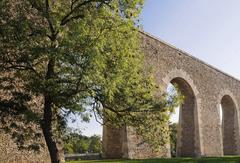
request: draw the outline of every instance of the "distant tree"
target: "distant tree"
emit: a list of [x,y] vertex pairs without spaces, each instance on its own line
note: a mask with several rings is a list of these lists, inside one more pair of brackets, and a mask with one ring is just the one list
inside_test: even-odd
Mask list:
[[[159,142],[159,133],[165,132],[164,124],[168,121],[168,109],[175,105],[175,101],[154,96],[159,90],[151,74],[144,70],[143,61],[144,57],[140,45],[136,21],[143,5],[143,0],[74,0],[70,1],[64,0],[1,0],[0,5],[0,87],[1,97],[0,102],[1,126],[14,137],[18,145],[22,148],[40,149],[37,141],[30,145],[25,143],[26,139],[31,139],[36,136],[40,138],[41,134],[37,129],[41,128],[53,163],[57,163],[61,161],[60,139],[66,125],[66,119],[70,113],[77,114],[83,121],[88,121],[90,115],[94,114],[97,118],[104,118],[104,123],[118,126],[127,125],[134,126],[138,132],[151,144],[157,147],[166,140],[164,136]],[[37,124],[35,130],[23,124]],[[17,118],[21,123],[15,123]],[[91,106],[89,110],[86,106]]]
[[101,137],[97,135],[94,135],[90,137],[84,136],[80,133],[74,132],[69,132],[64,135],[64,152],[69,154],[76,153],[87,153],[85,152],[92,153],[101,153],[102,145],[101,141]]
[[80,136],[74,139],[76,140],[73,142],[73,149],[74,153],[84,153],[88,152],[89,148],[90,141],[89,141],[88,137]]
[[87,150],[91,153],[101,153],[102,145],[101,141],[101,137],[97,135],[94,135],[90,137],[90,139],[89,150]]
[[68,154],[72,154],[75,153],[74,149],[76,148],[74,148],[72,143],[67,143],[65,144],[64,145],[64,152]]

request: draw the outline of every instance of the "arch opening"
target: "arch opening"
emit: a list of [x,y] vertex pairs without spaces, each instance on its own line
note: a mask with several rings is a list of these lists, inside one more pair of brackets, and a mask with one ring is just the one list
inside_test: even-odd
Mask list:
[[236,134],[237,130],[237,119],[236,106],[233,100],[229,95],[226,95],[222,97],[220,105],[220,121],[222,133],[223,155],[236,155],[237,153],[237,144],[236,140],[237,140]]
[[[183,102],[180,106],[176,108],[175,113],[176,114],[171,115],[171,122],[174,118],[174,123],[177,123],[176,144],[175,143],[176,152],[176,156],[181,157],[192,157],[196,155],[195,152],[195,122],[195,116],[196,98],[192,89],[190,85],[182,78],[179,77],[172,79],[169,84],[168,87],[175,87],[175,90],[179,90],[178,91],[184,98]],[[171,148],[175,148],[173,146],[173,142],[171,142]],[[174,151],[171,149],[172,156],[174,156],[172,151]],[[175,115],[179,112],[179,115]],[[170,128],[172,127],[171,125]]]

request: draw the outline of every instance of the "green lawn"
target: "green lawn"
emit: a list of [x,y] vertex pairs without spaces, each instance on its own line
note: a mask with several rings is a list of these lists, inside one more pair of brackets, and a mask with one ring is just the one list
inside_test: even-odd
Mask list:
[[228,156],[226,157],[220,157],[202,158],[195,159],[193,158],[181,158],[163,159],[156,159],[138,160],[95,160],[89,161],[91,160],[75,161],[71,161],[66,163],[240,163],[240,156],[236,157],[237,156]]

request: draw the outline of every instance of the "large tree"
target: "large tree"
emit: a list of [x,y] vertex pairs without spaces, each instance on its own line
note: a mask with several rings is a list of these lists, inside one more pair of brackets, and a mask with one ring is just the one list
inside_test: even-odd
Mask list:
[[[152,140],[155,136],[157,129],[154,120],[163,125],[168,119],[167,109],[173,106],[175,97],[171,99],[156,98],[155,93],[158,89],[151,74],[144,71],[143,58],[137,28],[137,20],[143,4],[143,0],[1,0],[0,5],[0,87],[1,95],[0,106],[2,127],[16,138],[18,145],[23,148],[27,148],[25,141],[26,136],[32,138],[31,133],[36,133],[36,129],[26,128],[24,123],[36,124],[41,128],[53,163],[60,162],[60,153],[58,145],[58,140],[65,125],[67,116],[71,113],[78,114],[83,120],[87,120],[92,113],[98,119],[104,117],[104,123],[108,124],[110,122],[120,126],[125,124],[134,126],[147,140]],[[27,146],[38,150],[38,142]],[[155,114],[147,114],[154,110]],[[15,123],[14,119],[18,119],[19,123]],[[163,127],[157,131],[163,132]],[[147,124],[151,126],[145,130]],[[151,128],[155,132],[149,132]],[[34,134],[39,136],[42,134]]]

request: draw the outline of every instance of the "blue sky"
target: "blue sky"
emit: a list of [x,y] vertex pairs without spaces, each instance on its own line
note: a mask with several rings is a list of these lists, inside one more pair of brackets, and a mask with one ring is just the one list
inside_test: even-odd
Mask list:
[[240,71],[239,67],[240,55],[240,0],[180,0],[146,0],[144,8],[141,17],[141,21],[143,25],[143,29],[147,32],[179,48],[204,61],[239,79],[240,79]]
[[[145,31],[181,49],[202,60],[227,73],[239,79],[240,79],[240,67],[239,69],[240,61],[240,0],[145,0],[145,5],[141,17],[141,22]],[[88,124],[83,124],[79,122],[75,127],[85,128],[82,133],[86,135],[102,134],[102,129],[100,125],[93,120]],[[177,114],[173,119],[177,120]]]

